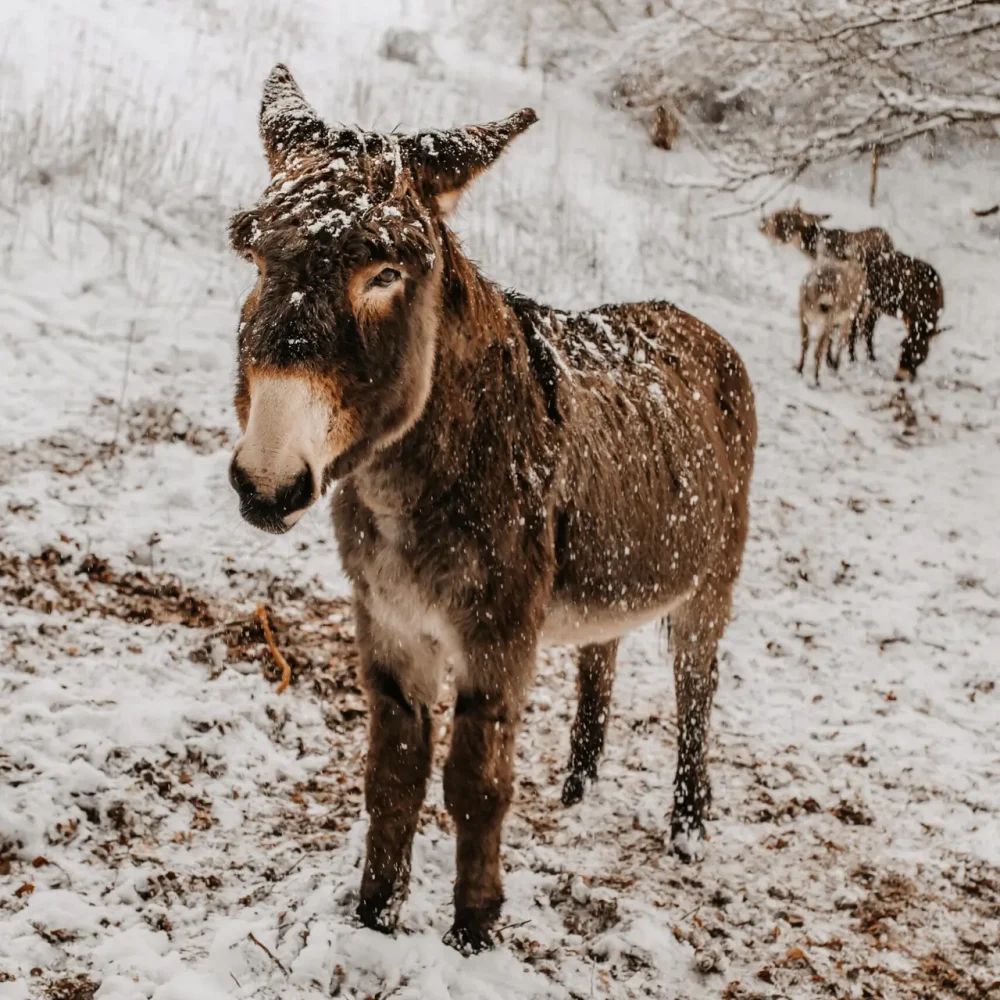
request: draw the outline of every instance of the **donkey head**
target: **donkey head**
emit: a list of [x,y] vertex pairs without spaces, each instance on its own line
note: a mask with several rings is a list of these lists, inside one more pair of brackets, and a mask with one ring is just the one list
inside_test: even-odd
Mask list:
[[779,210],[762,219],[757,229],[772,242],[793,245],[804,250],[805,234],[830,218],[830,214],[816,214],[805,212],[798,200],[792,208]]
[[238,369],[235,404],[243,435],[236,446],[229,471],[245,520],[272,533],[287,531],[318,497],[327,483],[352,471],[378,450],[401,438],[419,418],[430,394],[443,301],[442,218],[454,205],[464,187],[496,159],[510,140],[537,120],[529,108],[502,121],[465,128],[409,134],[382,134],[326,126],[306,101],[286,67],[277,65],[266,82],[260,114],[260,132],[272,180],[255,207],[235,214],[229,229],[233,249],[257,266],[258,280],[242,307],[238,338]]

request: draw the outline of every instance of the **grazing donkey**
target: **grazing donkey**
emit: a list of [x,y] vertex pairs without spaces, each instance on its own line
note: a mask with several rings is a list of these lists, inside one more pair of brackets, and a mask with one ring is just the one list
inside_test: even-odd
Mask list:
[[797,369],[802,374],[812,331],[817,335],[815,354],[814,379],[818,386],[821,363],[824,354],[833,369],[838,370],[843,347],[849,340],[855,318],[867,310],[865,270],[858,262],[830,260],[820,262],[807,274],[800,287],[800,311],[801,353]]
[[709,714],[717,679],[716,647],[726,625],[747,534],[748,493],[757,434],[752,389],[741,359],[722,336],[666,302],[604,307],[579,315],[561,313],[495,287],[464,255],[443,219],[465,187],[537,118],[529,108],[487,125],[402,135],[326,127],[307,103],[286,68],[277,66],[265,85],[259,128],[273,178],[258,204],[231,221],[231,242],[260,272],[241,312],[235,404],[242,431],[229,471],[245,519],[262,530],[285,532],[334,480],[333,518],[343,565],[354,586],[358,641],[371,719],[364,791],[370,824],[357,914],[366,926],[391,932],[408,887],[412,844],[432,762],[432,713],[446,665],[452,665],[457,689],[452,746],[444,772],[445,802],[458,831],[455,915],[447,941],[466,953],[488,947],[503,900],[500,860],[501,826],[512,797],[516,729],[540,641],[581,645],[578,704],[564,802],[578,800],[603,748],[618,637],[645,622],[671,616],[679,728],[672,829],[678,850],[692,852],[703,835],[709,799],[706,753]]
[[902,343],[896,380],[912,380],[928,354],[931,339],[939,332],[938,322],[944,303],[943,288],[939,275],[931,265],[895,250],[889,235],[882,229],[872,228],[856,232],[824,228],[821,223],[830,216],[806,213],[797,202],[793,208],[776,212],[761,222],[760,231],[774,242],[792,244],[814,259],[856,260],[864,267],[866,274],[868,308],[854,322],[848,343],[850,360],[854,360],[856,340],[860,335],[864,338],[869,359],[875,361],[873,338],[876,321],[880,315],[896,316],[903,320],[908,332]]
[[762,234],[773,242],[791,244],[813,259],[828,258],[857,261],[867,268],[872,260],[895,250],[890,235],[883,229],[875,227],[856,232],[840,229],[825,228],[821,224],[831,217],[827,214],[814,214],[805,212],[797,201],[792,209],[780,210],[763,219],[759,227]]

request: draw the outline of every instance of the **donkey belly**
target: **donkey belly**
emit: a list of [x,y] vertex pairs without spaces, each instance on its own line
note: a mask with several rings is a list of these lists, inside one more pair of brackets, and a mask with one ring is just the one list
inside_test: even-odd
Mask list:
[[648,605],[640,608],[597,606],[583,602],[571,603],[559,597],[555,598],[548,609],[542,632],[542,642],[547,645],[585,645],[603,643],[619,638],[628,632],[665,617],[684,600],[687,594],[681,594],[668,601]]

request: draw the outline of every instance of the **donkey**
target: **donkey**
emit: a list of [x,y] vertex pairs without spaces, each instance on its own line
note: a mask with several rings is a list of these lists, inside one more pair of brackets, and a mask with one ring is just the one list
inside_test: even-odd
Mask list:
[[853,342],[859,335],[865,339],[869,359],[874,360],[873,338],[876,321],[881,314],[902,318],[907,331],[901,346],[895,381],[913,381],[920,366],[927,358],[931,342],[940,332],[939,321],[944,305],[943,287],[939,274],[930,264],[897,251],[876,258],[867,268],[868,308],[864,316],[852,327],[850,353],[853,358]]
[[867,309],[853,324],[848,345],[850,359],[854,361],[858,336],[864,336],[868,358],[875,361],[873,338],[876,321],[881,314],[901,317],[908,332],[902,344],[896,380],[913,380],[918,368],[928,356],[930,342],[939,332],[939,317],[944,305],[943,288],[939,275],[931,265],[897,251],[885,229],[872,228],[856,232],[823,228],[822,223],[830,216],[806,213],[798,202],[793,208],[775,212],[760,223],[760,231],[773,242],[793,244],[813,259],[855,260],[865,268],[867,283]]
[[818,333],[815,354],[814,379],[817,387],[822,358],[825,354],[831,367],[838,370],[843,346],[848,342],[855,319],[861,314],[863,323],[867,308],[865,269],[857,262],[850,260],[838,261],[820,261],[807,275],[800,287],[800,315],[801,351],[797,371],[802,374],[812,332]]
[[759,229],[771,242],[791,244],[813,259],[826,258],[857,261],[867,268],[871,261],[894,250],[892,239],[884,229],[874,227],[856,232],[823,227],[822,223],[830,218],[830,214],[814,214],[806,212],[798,201],[791,209],[779,210],[762,220]]
[[432,712],[447,665],[457,687],[452,744],[444,773],[445,803],[456,825],[457,877],[448,943],[465,953],[487,948],[504,899],[500,863],[501,827],[513,795],[515,733],[540,642],[580,645],[579,698],[563,800],[572,804],[594,776],[605,737],[618,638],[643,622],[671,617],[679,733],[671,831],[678,851],[688,858],[700,848],[710,793],[706,767],[707,726],[717,679],[716,647],[726,625],[748,530],[748,492],[757,435],[752,387],[740,357],[722,337],[688,314],[664,302],[603,307],[581,315],[560,312],[495,287],[463,254],[444,218],[464,189],[537,119],[529,108],[498,122],[450,130],[388,135],[326,126],[279,64],[266,81],[259,125],[272,179],[259,202],[230,221],[231,245],[259,269],[240,316],[235,406],[242,432],[229,469],[245,520],[264,531],[285,532],[334,482],[333,521],[343,567],[353,585],[362,677],[370,708],[365,800],[370,819],[357,914],[366,927],[392,932],[409,884],[412,844],[432,764]]

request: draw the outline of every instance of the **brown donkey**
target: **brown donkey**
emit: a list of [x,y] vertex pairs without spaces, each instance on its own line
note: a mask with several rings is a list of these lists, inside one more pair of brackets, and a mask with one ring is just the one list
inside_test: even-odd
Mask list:
[[512,798],[515,732],[540,641],[581,645],[579,699],[563,801],[578,800],[603,748],[618,636],[645,622],[671,616],[680,737],[671,830],[681,852],[697,848],[709,803],[706,750],[710,708],[717,681],[716,646],[725,628],[745,543],[756,426],[752,387],[739,357],[724,338],[668,303],[605,306],[580,316],[561,313],[496,288],[464,256],[443,218],[466,185],[537,119],[530,109],[482,126],[397,136],[326,127],[304,99],[287,70],[279,65],[266,83],[259,125],[273,180],[256,206],[233,217],[230,229],[234,248],[257,265],[260,278],[242,308],[235,403],[243,434],[234,451],[230,474],[246,521],[265,530],[283,532],[336,480],[333,516],[342,562],[355,590],[358,641],[371,714],[365,792],[370,822],[358,913],[364,925],[390,932],[408,889],[412,841],[432,767],[432,712],[446,666],[452,666],[457,690],[452,746],[444,773],[445,799],[458,831],[455,915],[447,940],[464,952],[488,947],[503,900],[500,860],[501,826]]

